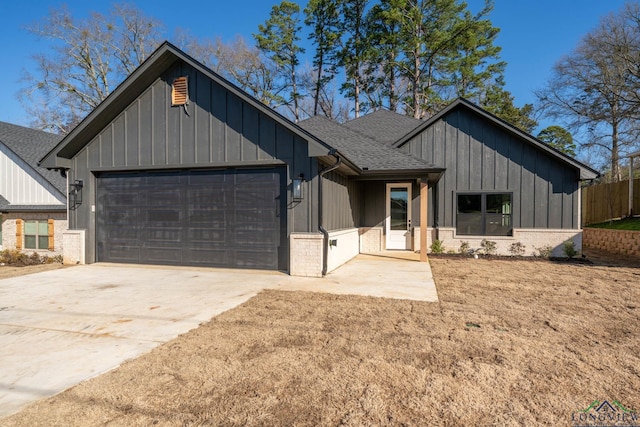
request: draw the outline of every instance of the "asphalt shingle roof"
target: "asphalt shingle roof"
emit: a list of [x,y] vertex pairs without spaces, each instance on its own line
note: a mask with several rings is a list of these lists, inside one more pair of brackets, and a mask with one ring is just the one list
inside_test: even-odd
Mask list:
[[42,131],[29,128],[4,122],[0,122],[0,142],[6,146],[27,163],[63,194],[66,194],[66,179],[61,176],[58,172],[45,169],[38,166],[39,160],[49,152],[62,138],[61,136]]
[[0,196],[0,211],[1,211],[8,206],[9,206],[9,201],[7,201],[1,194]]
[[343,124],[350,129],[370,138],[388,145],[390,145],[396,142],[419,126],[424,122],[418,119],[386,110],[379,110],[374,112],[349,121]]
[[411,156],[397,149],[392,148],[379,141],[370,138],[343,125],[337,123],[323,116],[315,116],[297,124],[302,128],[338,150],[359,167],[364,170],[399,170],[428,169],[435,166]]

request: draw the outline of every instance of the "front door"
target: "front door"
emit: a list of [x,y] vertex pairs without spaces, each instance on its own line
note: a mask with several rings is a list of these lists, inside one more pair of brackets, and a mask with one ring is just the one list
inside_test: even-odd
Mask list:
[[407,250],[411,250],[411,183],[395,183],[393,184],[387,184],[386,199],[386,249]]

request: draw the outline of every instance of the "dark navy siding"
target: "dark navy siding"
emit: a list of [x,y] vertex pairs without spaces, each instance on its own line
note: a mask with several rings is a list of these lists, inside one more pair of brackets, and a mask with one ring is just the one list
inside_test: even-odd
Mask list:
[[512,192],[514,228],[574,229],[579,227],[578,210],[579,188],[577,171],[549,155],[536,149],[528,143],[472,112],[464,109],[455,109],[401,147],[405,151],[431,163],[444,166],[446,171],[438,184],[437,199],[438,223],[444,227],[455,227],[456,193],[473,191],[484,192]]
[[330,231],[356,227],[360,226],[361,199],[360,186],[358,182],[350,180],[346,177],[334,171],[327,174],[323,177],[323,224],[326,229]]
[[[95,204],[95,172],[230,167],[257,167],[285,163],[287,167],[287,215],[289,232],[317,232],[317,208],[312,201],[317,188],[318,161],[309,157],[307,142],[222,87],[187,64],[179,61],[159,78],[96,136],[74,157],[69,179],[83,179],[85,183],[83,191],[84,203],[70,214],[70,228],[95,230],[94,217],[90,207]],[[188,76],[190,103],[185,107],[171,107],[171,84],[176,76]],[[291,178],[304,174],[306,196],[302,202],[291,202]],[[95,242],[93,233],[87,233],[88,262],[95,261]]]

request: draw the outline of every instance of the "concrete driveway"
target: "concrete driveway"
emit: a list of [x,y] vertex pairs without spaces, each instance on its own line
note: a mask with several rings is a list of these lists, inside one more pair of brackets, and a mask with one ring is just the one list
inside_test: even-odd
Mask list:
[[435,301],[437,296],[428,264],[390,258],[360,255],[323,279],[296,278],[277,272],[91,264],[0,280],[0,413],[0,417],[12,414],[28,403],[55,394],[80,382],[115,368],[124,361],[135,357],[194,328],[215,316],[244,302],[264,289],[298,290],[328,292]]

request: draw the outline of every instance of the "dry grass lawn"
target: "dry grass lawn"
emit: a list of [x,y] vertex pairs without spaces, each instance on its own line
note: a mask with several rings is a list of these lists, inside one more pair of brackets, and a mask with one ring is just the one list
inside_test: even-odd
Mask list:
[[135,360],[124,363],[120,368],[32,405],[16,415],[0,421],[1,425],[47,426],[102,425],[343,426],[571,425],[571,414],[597,400],[616,400],[633,409],[640,409],[640,268],[557,263],[546,261],[486,260],[431,258],[431,262],[441,302],[433,303],[297,292],[266,291],[237,308]]
[[19,267],[15,266],[0,266],[0,279],[8,278],[25,275],[62,268],[66,268],[69,267],[59,263],[52,263],[50,264],[43,264],[28,266]]

